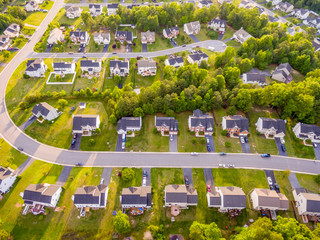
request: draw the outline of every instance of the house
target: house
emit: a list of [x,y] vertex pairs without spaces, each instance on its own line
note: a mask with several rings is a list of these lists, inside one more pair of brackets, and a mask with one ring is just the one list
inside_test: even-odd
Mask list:
[[153,60],[138,60],[137,63],[138,69],[137,73],[140,75],[145,76],[152,76],[156,75],[157,69],[157,63]]
[[26,2],[25,8],[26,12],[38,11],[37,10],[39,9],[39,5],[38,4],[35,0],[30,0],[32,1]]
[[161,133],[163,136],[165,132],[167,132],[171,135],[172,134],[177,135],[178,133],[178,121],[174,119],[176,118],[170,117],[159,117],[155,116],[155,126],[158,132],[162,132]]
[[149,30],[146,32],[141,32],[141,40],[142,44],[151,44],[155,42],[155,32],[150,32]]
[[64,39],[64,35],[62,31],[60,29],[56,28],[54,29],[50,32],[48,39],[47,40],[48,45],[49,44],[58,44],[58,42],[62,42]]
[[201,29],[201,26],[199,21],[195,21],[193,22],[192,22],[184,24],[184,32],[186,32],[186,34],[191,35],[191,34],[195,35],[199,33]]
[[216,187],[216,191],[218,192],[221,197],[221,205],[219,211],[224,212],[231,210],[241,210],[245,208],[246,208],[246,196],[242,189],[238,187],[228,186],[230,187]]
[[101,61],[96,61],[87,59],[85,60],[81,60],[80,63],[80,67],[82,71],[82,73],[84,72],[88,72],[90,76],[96,73],[100,73],[102,69],[101,65]]
[[291,15],[303,20],[303,19],[307,19],[308,18],[310,13],[309,10],[307,10],[302,8],[300,9],[296,9],[292,11]]
[[45,102],[41,102],[41,103],[35,105],[33,109],[32,110],[32,114],[37,117],[40,122],[41,120],[39,120],[40,117],[44,120],[41,121],[45,120],[51,121],[55,119],[59,116],[59,114],[56,109],[52,107],[52,106]]
[[267,2],[271,2],[273,6],[280,4],[282,1],[283,0],[267,0]]
[[73,43],[77,44],[77,43],[86,45],[87,44],[89,43],[89,36],[87,32],[86,31],[82,31],[79,29],[74,30],[76,31],[71,31],[69,37],[69,38]]
[[233,38],[237,41],[241,43],[241,44],[248,40],[248,39],[252,37],[249,33],[247,33],[241,26],[241,29],[240,29],[233,34]]
[[249,123],[248,119],[240,115],[234,115],[232,116],[224,116],[222,120],[222,126],[223,130],[227,130],[227,136],[233,137],[246,136],[249,134]]
[[174,206],[178,206],[181,208],[188,208],[188,206],[197,206],[198,202],[198,198],[197,191],[196,189],[189,189],[184,185],[169,185],[165,186],[165,206],[167,207]]
[[169,65],[173,67],[178,68],[184,65],[184,61],[182,57],[178,57],[177,56],[173,57],[169,57],[171,58],[165,60],[165,65],[168,66],[169,66]]
[[314,48],[314,52],[316,52],[320,50],[320,41],[315,38],[312,42],[312,47]]
[[208,114],[203,114],[203,112],[201,110],[197,109],[193,111],[193,115],[190,115],[188,119],[188,126],[190,131],[192,132],[196,132],[196,136],[200,135],[198,134],[202,132],[203,132],[204,135],[212,135],[214,131],[214,125],[213,116]]
[[0,166],[0,194],[2,194],[7,193],[12,186],[16,180],[17,176],[11,168],[7,168]]
[[106,33],[95,33],[93,34],[94,40],[95,42],[99,44],[103,44],[105,45],[110,43],[110,32]]
[[294,36],[296,33],[295,29],[288,27],[287,30],[287,34],[290,34],[288,35]]
[[57,74],[74,74],[75,72],[76,67],[75,63],[59,62],[55,62],[52,64],[54,72]]
[[79,105],[79,109],[85,109],[86,107],[86,103],[85,102],[81,102]]
[[166,38],[173,39],[171,38],[176,38],[179,34],[179,28],[177,27],[173,27],[171,28],[163,29],[163,36]]
[[255,125],[256,125],[256,130],[261,134],[265,135],[266,138],[272,138],[279,137],[283,138],[285,135],[285,126],[286,122],[284,120],[280,119],[262,118],[260,117]]
[[113,4],[109,4],[107,5],[107,9],[108,15],[116,15],[117,13],[118,8],[118,4],[114,3]]
[[13,23],[11,24],[7,27],[3,33],[5,33],[3,34],[11,38],[18,37],[19,35],[20,29],[20,25],[16,24],[17,23]]
[[265,74],[257,73],[252,73],[248,72],[250,73],[244,73],[241,77],[243,84],[258,84],[259,86],[263,86],[267,85],[266,80],[266,76]]
[[293,79],[292,74],[291,76],[292,69],[291,65],[288,63],[283,63],[279,65],[272,74],[272,78],[279,81],[287,83],[291,82]]
[[210,21],[209,22],[207,27],[213,30],[218,31],[220,32],[218,33],[224,34],[226,27],[226,20],[217,19],[213,19]]
[[280,20],[272,16],[268,15],[267,14],[268,18],[269,22],[270,22],[274,23],[279,21]]
[[92,135],[92,131],[95,131],[100,125],[100,120],[99,115],[82,115],[78,114],[80,115],[73,115],[73,134],[78,133],[83,135],[84,136],[90,136]]
[[203,8],[204,7],[208,8],[213,5],[212,1],[202,0],[203,1],[199,1],[197,6],[199,7],[197,8]]
[[152,200],[151,195],[151,186],[142,186],[140,187],[131,187],[122,189],[122,193],[120,197],[120,201],[122,208],[122,209],[133,208],[150,208]]
[[187,58],[188,62],[191,64],[197,63],[199,67],[202,61],[208,61],[208,55],[200,50],[197,51],[197,52],[190,54]]
[[129,31],[116,31],[115,38],[116,41],[119,41],[122,45],[125,41],[126,42],[130,44],[132,44],[133,38],[133,32]]
[[129,61],[111,60],[109,64],[110,70],[110,75],[112,76],[116,75],[121,76],[125,76],[129,74]]
[[65,14],[67,18],[72,19],[76,18],[81,16],[82,9],[80,7],[76,6],[66,6],[65,9]]
[[308,139],[312,141],[313,142],[320,143],[320,128],[316,125],[311,125],[298,122],[293,129],[293,133],[294,132],[296,137],[303,140],[307,140]]
[[289,208],[289,201],[285,195],[281,193],[277,193],[275,190],[265,189],[255,188],[250,195],[251,201],[252,201],[252,205],[255,210],[288,210]]
[[[265,10],[264,8],[256,6],[256,7],[253,8],[258,10],[260,15],[263,14],[264,14]],[[269,16],[270,15],[266,14],[267,15]]]
[[20,193],[20,195],[23,199],[24,200],[24,204],[30,206],[34,206],[34,207],[38,205],[45,207],[50,207],[55,208],[59,200],[61,192],[62,192],[62,187],[59,185],[43,184],[31,184],[24,190],[25,191]]
[[320,214],[320,195],[316,193],[309,193],[302,191],[300,193],[296,194],[295,193],[293,194],[296,202],[296,206],[298,210],[299,215],[303,215],[318,216],[319,218]]
[[77,188],[77,189],[72,197],[71,197],[74,204],[76,208],[80,208],[83,209],[87,207],[95,209],[104,208],[106,208],[108,192],[108,186],[103,184],[101,184],[97,186],[89,186]]
[[319,16],[318,18],[313,18],[309,17],[303,20],[303,24],[308,25],[306,26],[313,27],[319,29],[320,27],[320,20]]
[[250,3],[247,1],[244,0],[240,2],[239,7],[239,8],[243,8],[250,9],[251,7],[251,3]]
[[142,126],[142,121],[141,117],[123,117],[119,120],[118,121],[117,126],[117,130],[118,134],[126,134],[130,131],[134,132],[136,131],[140,131]]
[[0,35],[0,51],[7,50],[9,47],[11,43],[11,40],[9,36],[4,35]]
[[233,0],[218,0],[219,4],[223,5],[221,4],[225,3],[232,4],[233,2]]
[[280,2],[275,8],[283,12],[288,13],[292,12],[294,10],[294,6],[291,4],[287,2]]
[[220,208],[221,206],[221,197],[219,193],[220,192],[217,192],[215,188],[213,189],[211,189],[213,190],[209,192],[208,190],[207,195],[208,208],[209,207],[213,207]]
[[47,69],[47,66],[42,59],[37,59],[33,60],[28,60],[27,62],[27,66],[25,72],[25,74],[29,76],[30,77],[43,77]]
[[89,4],[89,12],[93,18],[94,17],[95,17],[102,14],[102,5],[100,4]]

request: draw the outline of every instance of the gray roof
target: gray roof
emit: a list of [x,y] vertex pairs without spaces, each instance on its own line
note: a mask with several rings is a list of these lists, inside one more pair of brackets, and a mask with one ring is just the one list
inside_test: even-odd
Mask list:
[[211,195],[209,199],[210,199],[210,205],[217,205],[215,206],[221,205],[221,199],[220,195],[211,196],[213,195]]
[[232,116],[225,117],[226,119],[226,127],[227,129],[231,129],[235,127],[238,127],[242,133],[243,130],[244,131],[248,131],[249,133],[249,123],[248,119],[240,115],[236,115]]
[[162,126],[166,127],[167,126],[169,127],[169,131],[178,131],[178,121],[176,120],[172,117],[156,117],[155,116],[156,120],[155,122],[157,127],[161,127]]
[[100,66],[100,62],[98,62],[91,60],[81,60],[80,62],[80,66],[83,67],[98,67]]
[[205,59],[203,58],[208,58],[208,55],[200,50],[197,52],[189,55],[189,57],[194,61],[199,61]]
[[69,36],[72,37],[70,36],[74,36],[78,38],[82,38],[80,37],[86,38],[87,34],[87,32],[83,31],[79,30],[81,29],[76,29],[75,31],[71,31]]
[[129,69],[129,62],[127,61],[113,60],[112,59],[109,63],[110,68],[128,69]]
[[72,63],[62,62],[54,62],[53,65],[53,69],[57,69],[55,68],[62,69],[60,68],[68,69],[72,68]]
[[115,33],[116,38],[119,38],[120,36],[124,37],[127,41],[132,41],[133,39],[133,32],[129,31],[116,31],[116,35]]
[[300,136],[302,136],[306,135],[310,133],[312,133],[319,137],[320,137],[320,130],[319,126],[315,125],[306,124],[302,123],[297,123],[300,124],[301,128]]
[[172,57],[174,58],[169,58],[168,61],[171,66],[174,66],[172,65],[183,63],[184,61],[182,57]]
[[74,115],[73,120],[73,130],[82,130],[82,126],[89,126],[94,127],[96,126],[97,118],[98,115]]
[[99,204],[100,206],[104,206],[105,200],[105,194],[107,190],[107,186],[102,184],[101,184],[97,186],[89,186],[82,188],[78,188],[75,193],[74,196],[74,204]]
[[113,4],[109,4],[108,3],[107,8],[116,8],[117,9],[119,4],[114,3]]
[[99,4],[89,4],[89,9],[93,8],[94,7],[96,9],[101,9],[101,5]]
[[121,197],[121,204],[127,205],[125,204],[135,205],[142,204],[151,207],[151,187],[147,186],[148,187],[130,187],[127,189],[123,189],[123,191]]
[[230,186],[231,187],[219,187],[222,193],[221,193],[223,196],[223,206],[226,208],[245,208],[246,206],[246,196],[243,191],[239,188]]
[[2,167],[1,165],[0,167],[0,185],[2,181],[2,180],[6,179],[8,177],[13,173],[11,169]]
[[292,70],[292,68],[290,64],[288,63],[283,63],[279,65],[276,69],[276,70],[280,70],[285,69],[290,73]]
[[33,110],[32,108],[32,113],[36,115],[40,112],[42,116],[47,116],[50,111],[53,107],[48,104],[48,103],[43,102],[41,103],[40,103],[34,106]]
[[209,21],[208,25],[209,23],[209,25],[214,24],[225,25],[226,27],[226,20],[216,19],[211,19],[213,20]]
[[46,187],[44,185],[38,184],[31,184],[24,190],[23,199],[24,201],[28,201],[29,204],[32,204],[34,201],[42,203],[51,203],[51,201],[53,194],[57,192],[60,187],[61,186],[55,185],[50,185]]
[[320,44],[315,41],[312,41],[312,47],[316,48],[315,49],[316,52],[320,47]]
[[265,74],[253,73],[245,73],[244,75],[243,73],[243,78],[245,74],[247,81],[248,82],[255,82],[261,84],[265,84],[266,82],[266,76]]
[[281,133],[285,133],[285,121],[281,119],[262,118],[261,117],[262,121],[262,126],[264,129],[268,129],[272,128],[276,129],[276,132],[277,134],[283,132]]
[[[193,111],[193,115],[188,117],[191,119],[191,125],[192,127],[203,126],[207,129],[205,130],[208,131],[213,132],[214,127],[213,116],[207,114],[203,114],[201,110],[197,109]],[[212,128],[212,130],[208,130],[208,128]]]
[[172,34],[170,33],[174,30],[179,31],[179,28],[177,27],[173,27],[165,29],[165,31],[167,35]]
[[41,63],[44,61],[41,59],[38,59],[34,60],[28,60],[27,62],[27,66],[26,71],[36,71],[41,68]]
[[178,203],[193,204],[197,204],[198,202],[198,198],[197,191],[192,189],[187,189],[185,185],[168,185],[165,187],[166,191],[165,196],[166,202],[171,203]]
[[272,22],[277,22],[278,20],[278,19],[272,16],[268,15],[269,21]]
[[310,212],[316,212],[320,214],[320,203],[319,201],[311,200],[307,200],[307,211]]
[[186,193],[182,193],[168,192],[170,193],[166,193],[166,202],[185,203],[187,203],[187,195]]
[[139,117],[122,117],[119,121],[118,119],[117,131],[122,130],[126,131],[127,129],[127,127],[132,127],[139,128],[141,125],[141,118]]

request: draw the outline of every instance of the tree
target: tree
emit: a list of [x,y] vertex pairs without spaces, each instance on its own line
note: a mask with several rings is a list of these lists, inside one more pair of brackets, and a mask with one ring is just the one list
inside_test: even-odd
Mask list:
[[95,145],[95,141],[96,143],[95,139],[92,139],[92,137],[89,141],[90,145]]
[[230,106],[227,111],[227,114],[230,115],[235,115],[236,113],[236,107],[234,106]]
[[5,230],[4,229],[0,229],[0,240],[6,240],[11,239],[11,237],[9,233]]
[[122,172],[122,177],[124,181],[129,182],[127,181],[132,181],[135,175],[135,173],[133,169],[129,168],[125,168]]
[[3,49],[2,54],[5,59],[8,59],[10,57],[11,53],[8,51],[4,50]]
[[232,145],[230,141],[226,141],[225,143],[225,147],[230,148]]
[[108,117],[110,118],[108,119],[111,124],[116,124],[117,123],[117,119],[114,114],[112,114]]
[[163,240],[165,239],[164,232],[164,226],[161,224],[160,226],[150,225],[148,228],[148,229],[152,234],[153,238],[156,240]]
[[216,223],[212,222],[211,224],[202,224],[196,221],[194,221],[189,229],[190,233],[189,235],[191,239],[200,240],[217,240],[221,238],[222,236],[221,232]]
[[129,221],[129,217],[125,214],[121,212],[123,211],[118,211],[116,215],[113,220],[114,229],[119,233],[121,234],[129,232],[131,230],[131,226]]
[[60,99],[59,98],[58,103],[60,107],[60,108],[64,108],[68,103],[68,101],[64,99]]
[[120,42],[118,40],[116,43],[117,48],[120,48],[121,46]]
[[142,108],[138,107],[140,108],[136,108],[133,113],[133,116],[136,117],[143,117],[144,116],[144,112],[143,112]]
[[283,174],[284,178],[288,178],[291,173],[292,172],[288,169],[287,169],[283,171]]

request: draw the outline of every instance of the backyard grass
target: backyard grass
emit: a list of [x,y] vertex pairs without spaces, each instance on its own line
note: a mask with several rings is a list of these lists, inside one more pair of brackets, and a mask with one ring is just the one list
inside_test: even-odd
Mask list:
[[25,24],[29,24],[34,26],[38,26],[40,25],[42,21],[45,17],[47,13],[43,12],[35,12],[31,14],[22,22]]
[[296,175],[301,186],[302,187],[306,188],[309,191],[316,193],[320,193],[320,187],[315,181],[315,175],[311,175],[303,174],[296,173]]
[[23,154],[19,151],[14,148],[11,147],[4,139],[0,139],[0,165],[4,167],[9,167],[15,170],[16,169],[28,158],[27,156]]
[[237,31],[235,30],[229,26],[227,24],[226,29],[224,35],[222,39],[223,40],[227,39],[233,36],[233,34]]
[[56,21],[62,26],[69,26],[74,25],[76,29],[76,27],[81,23],[81,17],[73,19],[70,19],[65,16],[65,8],[61,8],[54,19],[54,21]]
[[300,82],[304,80],[305,76],[296,70],[293,69],[292,73],[291,74],[293,78],[294,81],[296,82]]
[[60,77],[60,79],[56,77],[58,76],[55,74],[51,74],[50,78],[48,82],[72,82],[74,74],[65,74],[64,77],[61,77],[61,75],[59,75]]
[[47,1],[49,2],[45,2],[41,5],[40,6],[41,9],[50,10],[52,7],[54,3],[53,1]]
[[34,31],[35,33],[35,28],[29,27],[24,26],[21,31],[22,31],[22,33],[26,35],[31,35],[29,36],[33,35]]
[[151,52],[158,51],[166,49],[173,48],[173,47],[168,39],[164,38],[163,35],[159,35],[158,33],[155,33],[155,42],[151,44],[148,45],[148,51]]
[[140,151],[147,152],[145,151],[152,152],[168,152],[169,150],[169,139],[168,137],[164,137],[159,133],[155,134],[153,133],[154,125],[154,115],[148,115],[142,118],[142,126],[141,131],[137,132],[134,138],[128,137],[127,136],[126,143],[126,151],[136,151],[134,152]]

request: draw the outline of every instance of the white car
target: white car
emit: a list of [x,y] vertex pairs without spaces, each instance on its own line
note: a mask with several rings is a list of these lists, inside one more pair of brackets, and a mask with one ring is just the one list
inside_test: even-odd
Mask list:
[[285,144],[285,142],[284,138],[280,138],[280,140],[281,144]]
[[219,164],[219,166],[218,164],[219,168],[225,168],[227,166],[224,164]]
[[207,137],[206,141],[209,145],[210,142],[210,139],[208,138]]
[[240,141],[243,145],[245,142],[245,141],[243,137],[240,137]]
[[142,184],[142,186],[146,186],[146,177],[143,177]]
[[230,168],[234,168],[236,166],[233,164],[228,164],[229,169]]
[[173,135],[171,133],[170,138],[171,143],[173,140]]
[[317,148],[317,144],[315,143],[313,143],[314,148]]
[[125,142],[122,142],[122,149],[125,149]]
[[198,156],[198,153],[196,152],[191,152],[191,155],[194,156]]
[[272,177],[267,177],[268,183],[270,185],[274,184],[273,183],[272,179],[270,178]]

